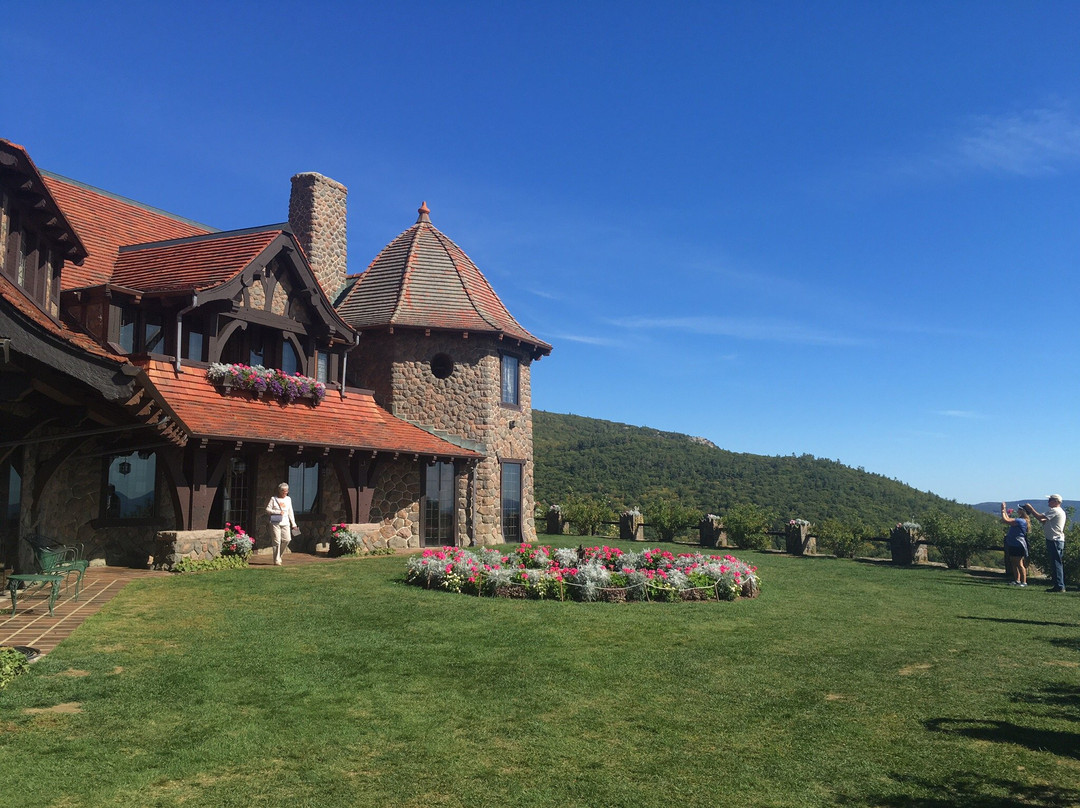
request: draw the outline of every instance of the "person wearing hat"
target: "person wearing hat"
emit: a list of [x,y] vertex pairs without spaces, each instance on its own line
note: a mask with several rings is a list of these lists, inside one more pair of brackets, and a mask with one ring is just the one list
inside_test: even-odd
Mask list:
[[1064,555],[1064,528],[1067,516],[1061,506],[1062,500],[1061,495],[1053,494],[1048,496],[1048,510],[1046,514],[1040,513],[1033,508],[1029,503],[1025,503],[1024,510],[1043,525],[1046,543],[1047,554],[1053,586],[1046,591],[1051,592],[1065,592],[1064,569],[1063,559]]

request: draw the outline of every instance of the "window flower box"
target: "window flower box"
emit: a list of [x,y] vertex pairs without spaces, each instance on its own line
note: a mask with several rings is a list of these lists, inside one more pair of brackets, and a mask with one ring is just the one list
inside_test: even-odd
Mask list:
[[325,385],[315,379],[297,373],[291,376],[277,369],[268,369],[260,365],[252,366],[237,364],[212,363],[208,369],[206,375],[207,379],[226,393],[234,391],[243,391],[252,392],[258,400],[264,397],[284,399],[290,403],[299,400],[310,400],[317,405],[325,396]]

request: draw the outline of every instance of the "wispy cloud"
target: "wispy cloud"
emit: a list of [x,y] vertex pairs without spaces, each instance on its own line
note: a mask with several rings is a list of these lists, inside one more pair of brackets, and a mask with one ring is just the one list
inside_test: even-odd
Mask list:
[[561,296],[554,293],[530,287],[525,287],[524,290],[528,293],[544,299],[556,301],[562,300]]
[[935,413],[938,415],[951,418],[972,419],[981,419],[985,417],[983,414],[975,411],[965,410],[942,410]]
[[608,338],[579,335],[569,334],[556,334],[553,339],[574,342],[598,346],[615,346],[621,344],[621,341]]
[[1054,174],[1080,165],[1080,118],[1064,105],[1035,109],[997,117],[982,116],[972,120],[972,130],[959,135],[955,144],[955,153],[963,164],[982,170],[1025,176]]
[[640,316],[607,320],[610,325],[635,330],[668,330],[716,336],[726,336],[739,339],[804,344],[838,346],[855,346],[868,344],[865,340],[842,334],[830,332],[790,321],[767,318],[691,317],[651,317]]

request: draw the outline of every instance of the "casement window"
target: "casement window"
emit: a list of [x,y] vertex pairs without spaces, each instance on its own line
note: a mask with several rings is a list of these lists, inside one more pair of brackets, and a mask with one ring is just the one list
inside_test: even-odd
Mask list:
[[193,316],[183,321],[183,341],[184,349],[183,358],[195,361],[206,361],[205,352],[206,348],[205,325],[203,318]]
[[436,462],[425,467],[424,486],[421,506],[422,520],[422,533],[424,546],[455,545],[454,492],[454,468],[451,462]]
[[104,487],[102,493],[102,517],[111,520],[144,519],[152,517],[156,514],[156,454],[143,451],[108,457]]
[[308,514],[316,512],[319,501],[319,480],[320,464],[316,461],[294,463],[289,466],[287,480],[289,487],[289,495],[293,504],[294,514]]
[[520,542],[522,538],[522,464],[518,462],[503,462],[501,466],[501,519],[503,540],[507,542]]
[[329,355],[326,351],[320,350],[317,355],[316,368],[316,380],[325,384],[329,382]]
[[302,370],[303,364],[300,355],[292,341],[284,336],[282,339],[280,370],[287,375],[293,375]]
[[164,349],[164,339],[165,333],[162,315],[160,313],[146,312],[144,316],[142,351],[146,353],[162,353]]
[[135,349],[137,312],[132,306],[123,306],[113,309],[117,316],[117,337],[115,341],[125,353],[134,353]]
[[516,356],[508,354],[501,354],[501,403],[509,405],[519,406],[519,383],[520,379],[519,360]]

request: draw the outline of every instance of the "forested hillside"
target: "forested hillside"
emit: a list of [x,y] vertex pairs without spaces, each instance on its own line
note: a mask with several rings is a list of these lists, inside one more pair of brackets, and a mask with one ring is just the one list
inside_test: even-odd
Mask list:
[[748,503],[774,511],[781,519],[802,518],[815,522],[827,517],[855,521],[883,531],[901,521],[914,520],[937,508],[956,513],[969,507],[914,489],[898,481],[809,455],[774,457],[731,452],[715,447],[700,438],[572,415],[558,414],[534,410],[535,499],[542,506],[565,502],[571,494],[595,496],[611,502],[617,510],[642,505],[651,498],[676,496],[684,503],[705,512],[722,514],[731,505]]

